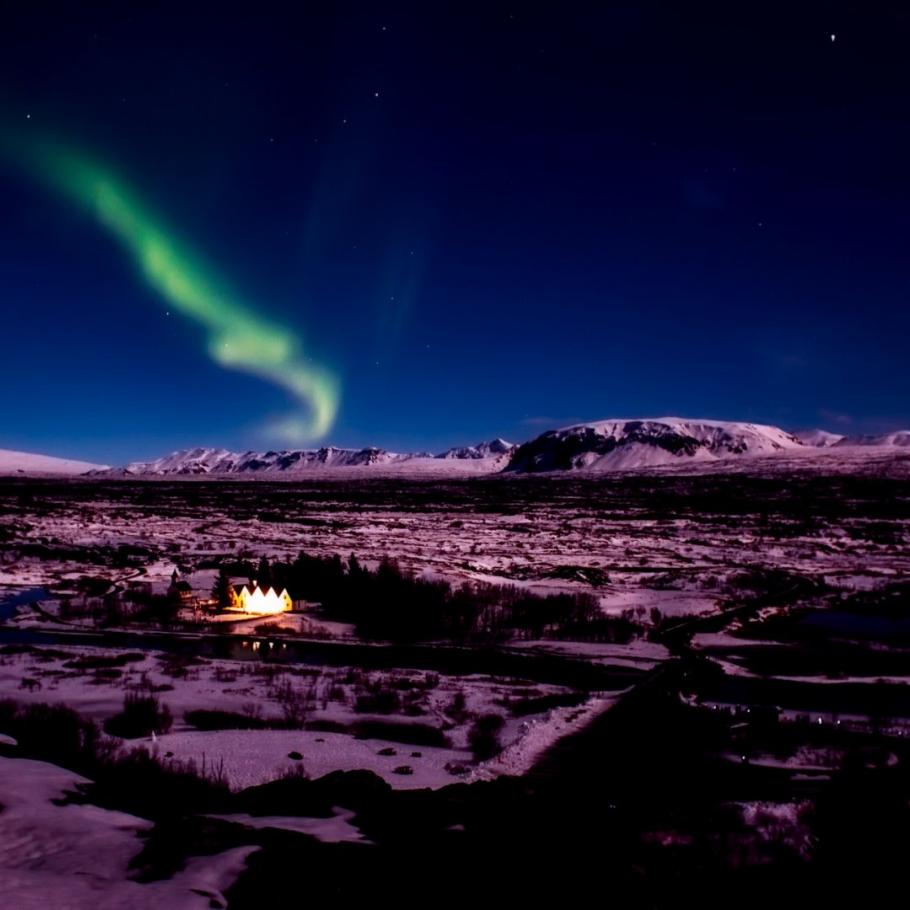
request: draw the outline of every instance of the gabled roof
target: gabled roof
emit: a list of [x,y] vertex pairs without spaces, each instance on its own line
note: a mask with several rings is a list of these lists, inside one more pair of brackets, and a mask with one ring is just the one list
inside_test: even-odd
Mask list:
[[272,590],[279,597],[286,593],[286,588],[279,589],[276,587],[268,585],[260,585],[253,583],[251,584],[237,584],[232,586],[235,593],[238,595],[245,589],[251,594],[257,590],[261,591],[263,595],[268,595]]

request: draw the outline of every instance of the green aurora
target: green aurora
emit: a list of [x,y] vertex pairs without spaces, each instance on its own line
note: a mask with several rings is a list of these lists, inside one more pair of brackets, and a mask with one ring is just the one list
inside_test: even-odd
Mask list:
[[309,363],[302,353],[300,341],[293,331],[261,317],[256,310],[233,295],[203,258],[174,239],[174,233],[150,213],[150,207],[104,164],[61,143],[7,134],[0,139],[0,148],[11,161],[91,215],[124,246],[145,280],[169,306],[206,328],[208,355],[221,366],[255,375],[289,391],[303,406],[304,410],[268,423],[269,434],[297,444],[322,438],[332,428],[340,403],[340,386],[334,374]]

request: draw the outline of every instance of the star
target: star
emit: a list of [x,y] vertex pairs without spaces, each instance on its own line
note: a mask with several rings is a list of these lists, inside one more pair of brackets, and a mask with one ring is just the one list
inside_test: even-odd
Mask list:
[[377,91],[375,91],[374,94],[374,98],[379,98],[380,93]]
[[836,39],[836,35],[832,33],[830,36],[830,40],[833,44],[834,43]]

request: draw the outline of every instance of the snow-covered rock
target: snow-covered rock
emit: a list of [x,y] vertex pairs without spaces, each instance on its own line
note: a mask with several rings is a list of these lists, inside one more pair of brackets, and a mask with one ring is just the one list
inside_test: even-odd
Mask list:
[[797,437],[777,427],[759,424],[669,417],[652,419],[615,419],[582,424],[548,432],[517,448],[509,461],[508,470],[522,472],[567,470],[609,471],[628,470],[697,461],[713,461],[735,457],[768,455],[805,447]]
[[104,470],[106,466],[93,464],[81,461],[9,450],[0,450],[0,474],[4,475],[15,474],[42,474],[75,475],[82,474],[95,470]]

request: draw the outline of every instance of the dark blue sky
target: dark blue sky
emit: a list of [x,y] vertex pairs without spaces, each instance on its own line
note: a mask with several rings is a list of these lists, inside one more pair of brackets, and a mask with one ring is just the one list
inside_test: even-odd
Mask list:
[[[298,335],[307,353],[341,379],[341,410],[326,443],[432,450],[500,435],[517,441],[562,423],[612,416],[699,416],[864,430],[910,424],[907,238],[910,234],[910,14],[904,4],[359,4],[247,5],[243,13],[203,4],[34,4],[0,9],[0,116],[4,125],[65,139],[110,165],[259,312]],[[169,310],[108,232],[62,197],[0,161],[0,312],[4,342],[0,446],[117,462],[195,444],[264,448],[277,445],[259,434],[263,419],[293,406],[283,389],[210,361],[201,327]]]

